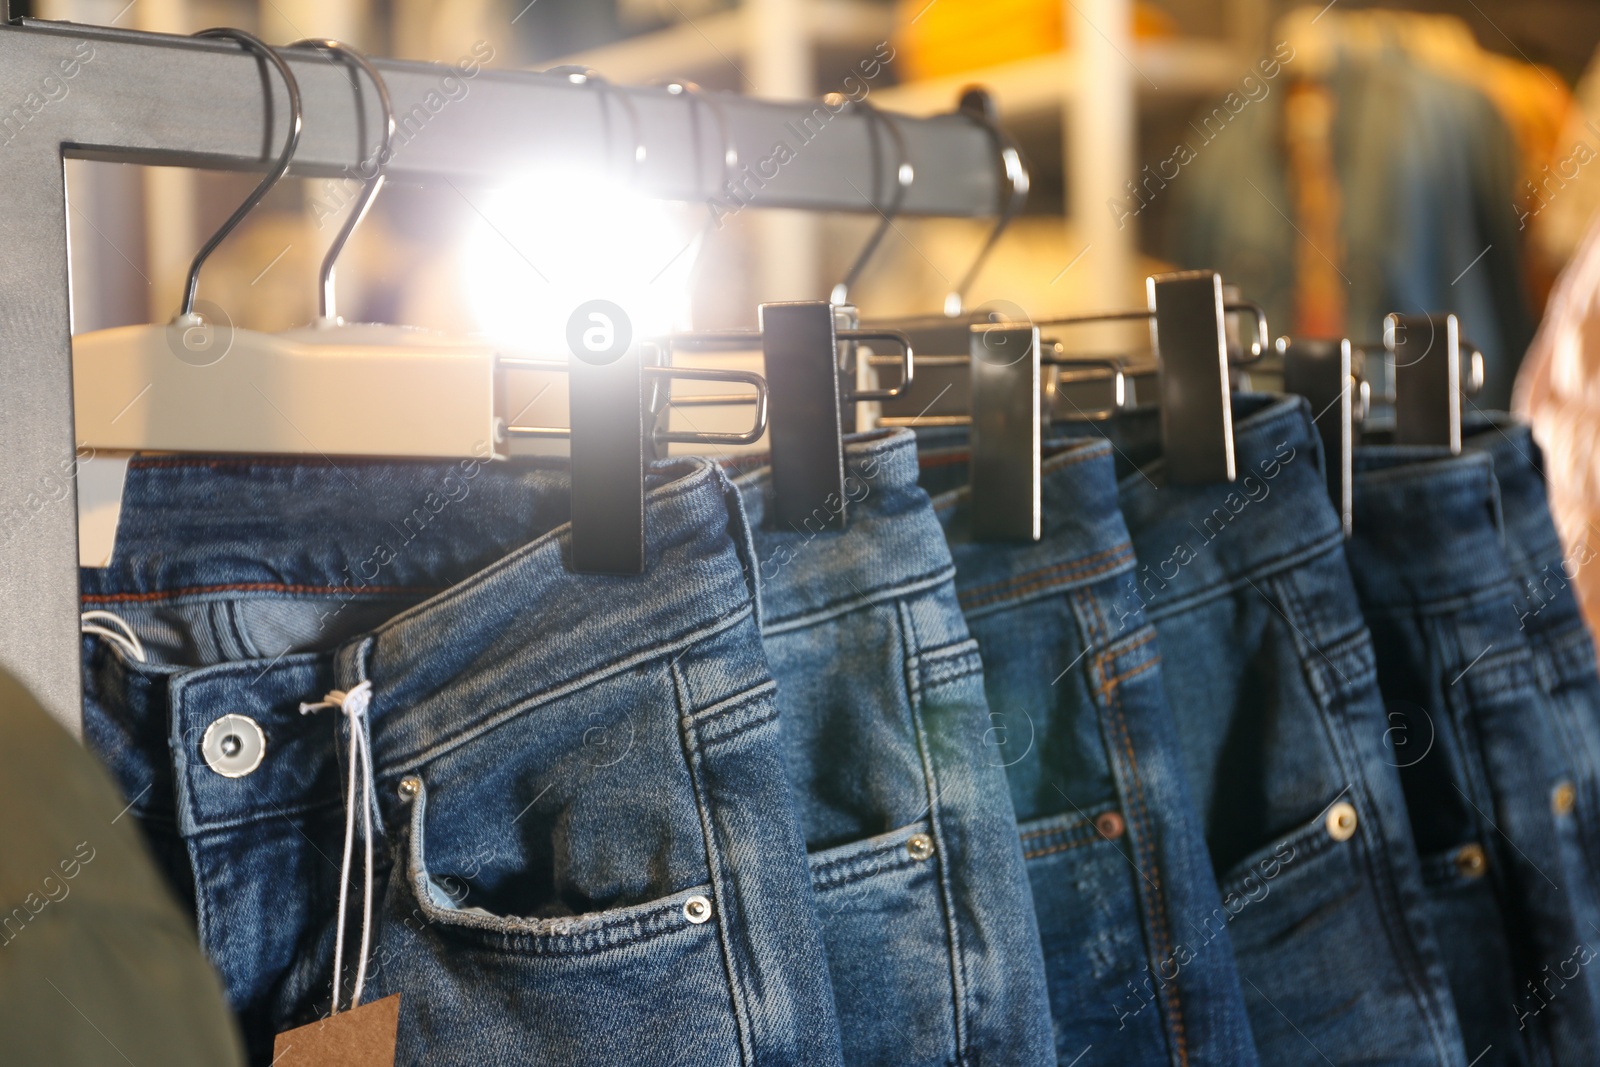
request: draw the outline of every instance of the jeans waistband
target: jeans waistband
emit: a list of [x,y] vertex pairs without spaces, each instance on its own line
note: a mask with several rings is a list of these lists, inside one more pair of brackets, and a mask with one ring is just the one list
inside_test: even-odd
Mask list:
[[[369,716],[376,773],[380,778],[454,747],[550,699],[731,626],[752,610],[740,515],[727,477],[707,459],[684,459],[653,465],[646,508],[647,569],[639,576],[586,575],[569,570],[568,477],[558,463],[535,467],[395,462],[316,464],[251,458],[208,460],[139,460],[130,466],[115,558],[109,568],[83,571],[84,603],[140,619],[135,629],[214,630],[212,638],[181,637],[172,646],[201,660],[169,654],[164,665],[125,668],[170,688],[170,738],[180,777],[180,819],[186,830],[283,813],[287,797],[327,793],[307,787],[326,767],[332,734],[326,720],[298,714],[298,703],[368,679],[374,684]],[[275,751],[271,774],[253,776],[258,789],[229,789],[197,759],[199,739],[210,722],[225,712],[257,717]],[[767,679],[763,663],[725,673],[729,679]],[[290,757],[303,744],[305,760]]]
[[1478,596],[1509,581],[1494,464],[1490,454],[1470,451],[1454,457],[1442,449],[1379,445],[1358,447],[1354,456],[1354,533],[1348,547],[1351,569],[1364,606],[1369,610],[1433,605]]
[[[1041,494],[1043,509],[1043,535],[1038,543],[1010,546],[1007,552],[964,552],[956,584],[961,605],[968,617],[978,617],[1016,603],[1090,584],[1135,568],[1132,545],[1119,508],[1113,452],[1107,440],[1047,444],[1041,467]],[[955,553],[970,542],[970,490],[963,488],[939,496],[934,503]],[[926,459],[936,464],[948,458],[933,450]]]
[[1513,569],[1519,573],[1536,571],[1562,556],[1562,547],[1551,516],[1545,481],[1543,454],[1534,440],[1531,429],[1505,412],[1474,414],[1465,427],[1467,448],[1488,453],[1492,458],[1500,495],[1507,550]]
[[[933,585],[951,578],[953,570],[939,525],[927,508],[927,495],[918,483],[917,439],[909,429],[851,435],[844,446],[846,531],[826,530],[824,513],[789,530],[778,528],[771,515],[771,469],[767,467],[736,477],[752,527],[760,531],[758,554],[763,629],[772,630],[892,591],[903,592],[922,584]],[[851,548],[834,552],[833,544],[847,533]],[[739,466],[769,461],[767,456],[742,457]],[[819,511],[835,506],[825,501]]]
[[[1150,610],[1157,613],[1190,599],[1206,596],[1250,578],[1312,557],[1335,547],[1342,538],[1338,517],[1328,496],[1320,444],[1307,402],[1299,397],[1235,396],[1233,405],[1236,482],[1201,485],[1161,485],[1166,464],[1158,459],[1122,477],[1121,499],[1124,518],[1134,537],[1139,560],[1137,582]],[[1136,461],[1159,445],[1159,426],[1153,416],[1142,415],[1122,434],[1124,455]]]

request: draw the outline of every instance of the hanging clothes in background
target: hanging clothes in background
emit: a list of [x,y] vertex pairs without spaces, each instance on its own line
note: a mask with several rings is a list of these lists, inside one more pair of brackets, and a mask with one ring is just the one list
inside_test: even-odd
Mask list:
[[1555,139],[1547,161],[1519,187],[1520,201],[1519,224],[1527,229],[1530,269],[1545,277],[1553,278],[1575,255],[1600,204],[1600,166],[1592,165],[1600,160],[1600,52],[1596,53],[1580,78],[1564,122]]
[[1504,406],[1532,329],[1514,192],[1534,153],[1542,166],[1566,105],[1562,93],[1529,88],[1543,75],[1513,72],[1500,57],[1468,58],[1464,27],[1450,19],[1375,12],[1348,14],[1302,9],[1279,24],[1286,92],[1266,94],[1238,113],[1219,106],[1190,123],[1200,137],[1175,193],[1171,254],[1181,266],[1214,266],[1263,304],[1271,320],[1287,322],[1298,335],[1377,339],[1386,313],[1451,310],[1486,357],[1486,385],[1475,402],[1484,407]]

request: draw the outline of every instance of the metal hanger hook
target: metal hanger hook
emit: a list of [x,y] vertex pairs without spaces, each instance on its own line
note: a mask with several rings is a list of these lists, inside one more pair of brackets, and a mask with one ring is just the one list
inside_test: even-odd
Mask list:
[[285,174],[298,146],[302,127],[302,103],[298,84],[286,61],[276,52],[257,37],[243,30],[223,27],[202,30],[192,36],[235,40],[245,49],[274,66],[284,81],[288,96],[290,112],[289,130],[277,161],[249,195],[202,247],[196,255],[188,272],[179,315],[180,319],[192,319],[200,271],[211,254],[220,244],[260,202]]
[[337,322],[335,295],[335,273],[337,262],[353,232],[364,219],[386,179],[386,168],[391,155],[396,125],[392,100],[384,77],[365,56],[350,46],[334,39],[305,39],[292,43],[289,48],[311,48],[332,54],[349,61],[364,71],[374,84],[384,117],[383,135],[378,151],[373,157],[373,174],[366,179],[360,197],[327,251],[321,265],[319,300],[319,322]]
[[583,86],[596,85],[601,106],[602,126],[605,142],[606,168],[610,171],[612,150],[610,101],[614,98],[620,101],[628,115],[633,145],[631,165],[628,181],[631,186],[636,181],[646,159],[647,151],[642,139],[642,127],[635,102],[625,92],[621,92],[604,75],[590,67],[569,64],[552,67],[543,73],[564,76],[571,84]]
[[971,264],[957,284],[945,298],[944,313],[950,317],[958,317],[964,312],[966,294],[998,241],[1025,204],[1030,188],[1030,175],[1019,145],[1012,137],[1000,128],[995,118],[992,98],[982,88],[972,88],[963,93],[958,110],[984,128],[993,140],[1000,169],[1009,186],[1009,195],[994,226]]
[[[700,146],[698,117],[702,106],[710,109],[716,121],[721,141],[719,157],[722,165],[722,189],[734,181],[739,159],[737,148],[733,141],[726,113],[719,102],[695,82],[675,78],[659,84],[671,95],[685,95],[692,105],[690,110],[695,151],[695,176],[697,188],[703,187],[703,173]],[[706,200],[711,217],[707,225],[707,233],[715,226],[717,219],[714,209],[717,197]]]
[[[905,197],[915,180],[915,172],[910,160],[903,132],[893,116],[881,111],[863,99],[854,103],[869,119],[869,130],[875,131],[875,123],[882,122],[887,125],[895,145],[898,160],[895,171],[896,188],[893,199],[886,210],[879,207],[875,200],[870,201],[871,205],[881,216],[881,220],[871,237],[841,281],[833,287],[829,302],[838,305],[849,303],[849,291],[858,280],[865,267],[878,248],[902,207]],[[874,176],[873,193],[876,197],[881,172]],[[873,144],[876,149],[877,141],[874,131]]]

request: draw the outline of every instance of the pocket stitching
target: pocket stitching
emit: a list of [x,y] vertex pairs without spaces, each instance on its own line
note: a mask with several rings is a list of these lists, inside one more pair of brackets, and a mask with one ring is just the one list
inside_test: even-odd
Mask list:
[[[460,933],[469,933],[516,943],[532,955],[570,958],[588,956],[618,948],[644,943],[693,925],[683,918],[679,924],[671,922],[672,915],[681,913],[677,899],[700,893],[711,895],[708,885],[685,890],[669,898],[616,910],[627,913],[608,916],[603,912],[563,919],[542,920],[474,913],[442,907],[434,901],[427,885],[438,886],[428,868],[425,852],[426,785],[414,796],[408,847],[407,886],[413,898],[430,921]],[[558,930],[549,928],[549,924],[567,924],[577,929]]]

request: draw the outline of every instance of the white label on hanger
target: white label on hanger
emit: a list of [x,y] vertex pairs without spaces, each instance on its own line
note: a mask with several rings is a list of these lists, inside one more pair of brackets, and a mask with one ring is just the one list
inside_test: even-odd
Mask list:
[[77,490],[79,561],[81,567],[104,567],[110,564],[115,547],[127,467],[132,453],[115,454],[99,453],[78,463],[76,480]]

